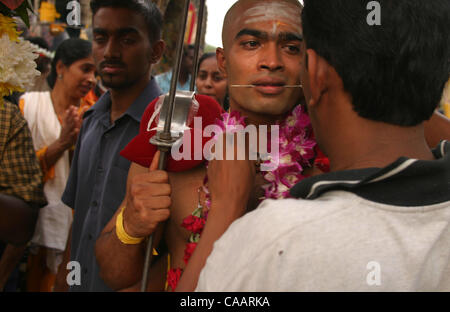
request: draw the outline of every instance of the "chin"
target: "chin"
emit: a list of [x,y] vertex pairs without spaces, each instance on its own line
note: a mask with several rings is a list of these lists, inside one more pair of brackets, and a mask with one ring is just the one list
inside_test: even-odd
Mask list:
[[131,84],[127,81],[126,80],[112,79],[102,79],[102,83],[104,87],[112,89],[124,89],[130,87]]
[[294,106],[280,106],[279,103],[270,103],[272,104],[260,105],[259,105],[253,109],[249,108],[248,110],[252,111],[256,113],[267,115],[282,115],[287,113],[291,111],[293,107]]

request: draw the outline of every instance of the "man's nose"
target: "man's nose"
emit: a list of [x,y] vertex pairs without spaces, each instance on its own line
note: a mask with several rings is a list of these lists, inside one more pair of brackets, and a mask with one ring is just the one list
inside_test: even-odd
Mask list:
[[106,59],[115,58],[120,58],[121,54],[120,45],[119,41],[114,39],[115,38],[110,38],[107,43],[104,52],[104,56]]
[[264,69],[271,71],[283,70],[284,66],[284,65],[281,54],[282,52],[278,44],[274,43],[268,43],[265,48],[261,50],[261,56],[259,64],[259,68]]

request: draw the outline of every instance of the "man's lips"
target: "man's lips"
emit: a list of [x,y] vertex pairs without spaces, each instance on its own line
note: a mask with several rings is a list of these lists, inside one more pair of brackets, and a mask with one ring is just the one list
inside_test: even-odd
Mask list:
[[107,74],[114,74],[116,73],[124,70],[124,66],[119,64],[104,64],[102,67],[102,71]]
[[259,92],[266,95],[276,95],[280,94],[285,91],[284,87],[286,84],[284,80],[271,78],[263,78],[265,79],[260,79],[253,82],[254,88]]

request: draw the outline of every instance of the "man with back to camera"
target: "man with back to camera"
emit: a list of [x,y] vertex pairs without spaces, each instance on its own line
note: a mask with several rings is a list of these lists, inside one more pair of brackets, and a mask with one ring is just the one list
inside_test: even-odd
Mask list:
[[[381,1],[381,26],[368,26],[366,3],[356,0],[306,0],[302,15],[303,35],[301,77],[309,113],[318,144],[330,159],[331,172],[303,180],[291,190],[292,199],[263,202],[258,209],[233,223],[215,245],[200,276],[196,291],[450,291],[450,193],[450,142],[442,141],[433,151],[428,148],[424,135],[424,121],[429,119],[439,102],[450,68],[450,49],[447,25],[450,8],[447,1],[425,2],[418,0]],[[248,192],[251,186],[241,182],[254,174],[245,163],[235,163],[233,168],[225,162],[214,162],[207,171],[211,179],[210,190],[212,194],[229,193],[219,172],[227,171],[235,183]],[[244,208],[226,203],[239,203],[243,198],[230,196],[215,207],[226,215],[232,215]]]

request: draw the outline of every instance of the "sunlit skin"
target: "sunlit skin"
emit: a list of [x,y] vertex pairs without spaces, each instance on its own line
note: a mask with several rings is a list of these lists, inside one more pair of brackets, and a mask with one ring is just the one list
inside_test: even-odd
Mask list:
[[240,111],[255,123],[272,123],[274,119],[281,118],[292,109],[302,96],[302,91],[300,87],[286,88],[286,86],[300,86],[301,52],[302,31],[300,17],[297,22],[285,23],[280,21],[284,17],[296,12],[298,18],[302,9],[296,4],[284,2],[278,13],[265,17],[253,14],[255,8],[264,10],[270,1],[266,2],[250,0],[239,2],[227,17],[229,21],[225,23],[227,30],[224,34],[224,49],[217,50],[219,68],[225,73],[229,86],[238,85],[250,85],[254,87],[229,87],[231,109]]
[[196,82],[198,93],[201,94],[207,95],[213,98],[217,101],[223,106],[224,99],[226,94],[227,80],[223,76],[219,70],[217,63],[216,57],[213,56],[206,59],[201,63],[197,77]]

